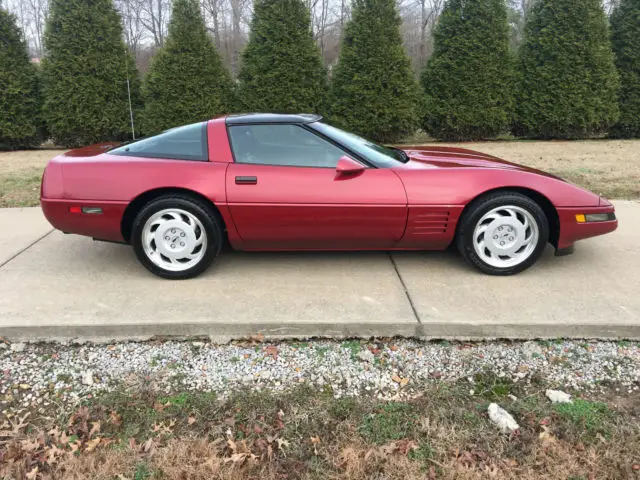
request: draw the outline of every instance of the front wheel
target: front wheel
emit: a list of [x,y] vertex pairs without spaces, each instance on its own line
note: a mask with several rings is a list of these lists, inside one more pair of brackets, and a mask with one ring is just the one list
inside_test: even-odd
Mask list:
[[167,195],[159,198],[144,206],[135,218],[132,229],[132,244],[139,261],[149,270],[160,277],[171,279],[184,279],[196,276],[204,271],[211,263],[220,250],[222,242],[222,228],[216,215],[208,205],[187,196],[179,195]]
[[548,221],[542,208],[531,198],[515,192],[498,192],[479,199],[471,204],[460,220],[456,241],[459,251],[466,260],[484,273],[495,275],[511,275],[524,270],[535,263],[544,250],[549,236]]

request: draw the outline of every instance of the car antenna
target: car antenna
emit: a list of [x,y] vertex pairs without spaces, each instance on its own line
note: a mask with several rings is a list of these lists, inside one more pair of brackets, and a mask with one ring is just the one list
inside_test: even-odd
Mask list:
[[126,78],[128,98],[129,111],[130,115],[130,119],[132,134],[132,139],[134,140],[136,139],[135,134],[134,118],[131,99],[130,81],[129,77],[127,51],[125,46],[124,54],[125,52],[125,64]]

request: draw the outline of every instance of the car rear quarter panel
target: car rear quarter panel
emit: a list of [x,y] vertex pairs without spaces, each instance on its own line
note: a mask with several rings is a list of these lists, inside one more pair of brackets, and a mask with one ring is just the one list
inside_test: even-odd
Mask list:
[[[225,173],[228,162],[215,162],[151,159],[103,154],[95,157],[77,157],[61,156],[51,161],[46,170],[42,190],[42,207],[47,219],[60,230],[112,241],[122,241],[121,222],[124,211],[131,201],[145,192],[163,188],[180,188],[196,192],[216,203],[225,203]],[[102,207],[103,215],[69,214],[69,207],[74,205]]]

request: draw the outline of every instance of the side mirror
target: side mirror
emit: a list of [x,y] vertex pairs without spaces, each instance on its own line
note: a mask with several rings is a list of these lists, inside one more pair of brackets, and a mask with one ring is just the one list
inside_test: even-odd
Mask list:
[[339,160],[336,166],[336,171],[338,175],[352,175],[360,173],[364,171],[365,167],[360,163],[347,156],[342,156]]

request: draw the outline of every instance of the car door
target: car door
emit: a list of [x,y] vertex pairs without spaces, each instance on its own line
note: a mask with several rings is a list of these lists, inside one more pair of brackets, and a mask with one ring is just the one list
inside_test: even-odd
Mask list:
[[226,177],[227,202],[244,249],[374,249],[391,247],[403,236],[407,215],[407,203],[404,188],[398,176],[390,169],[365,168],[358,172],[343,174],[336,171],[337,162],[347,154],[344,150],[301,125],[289,124],[231,125],[228,129],[235,162],[228,167]]

